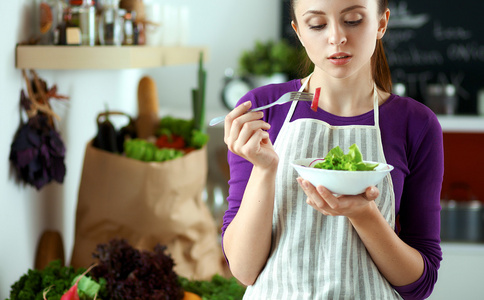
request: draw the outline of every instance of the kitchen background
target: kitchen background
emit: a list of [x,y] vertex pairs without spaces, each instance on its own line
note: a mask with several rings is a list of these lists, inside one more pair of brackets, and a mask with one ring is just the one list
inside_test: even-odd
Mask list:
[[[142,76],[148,75],[155,79],[159,95],[160,115],[171,114],[181,117],[191,117],[191,89],[196,86],[196,63],[154,68],[135,68],[119,70],[36,70],[49,85],[57,84],[59,94],[70,96],[69,100],[53,107],[61,118],[58,127],[67,150],[66,159],[67,173],[63,184],[51,183],[40,191],[17,182],[8,160],[12,140],[20,121],[19,106],[20,90],[25,87],[20,70],[15,67],[17,44],[26,40],[35,33],[35,10],[38,0],[19,0],[4,3],[4,15],[0,21],[5,34],[0,46],[0,92],[2,90],[0,116],[0,152],[2,171],[0,177],[0,299],[8,297],[10,286],[33,265],[38,241],[42,232],[47,229],[61,231],[67,262],[72,251],[76,203],[86,143],[97,133],[95,118],[108,105],[110,109],[135,114],[138,82]],[[400,23],[395,23],[389,32],[390,45],[389,60],[397,67],[394,76],[407,94],[423,99],[439,113],[453,112],[457,115],[440,115],[446,138],[446,174],[443,197],[447,200],[484,200],[482,167],[484,163],[480,149],[484,146],[484,117],[477,114],[484,109],[484,101],[479,92],[484,86],[482,79],[484,42],[478,32],[477,20],[464,13],[465,20],[450,19],[446,12],[456,12],[448,6],[456,1],[443,1],[440,10],[419,5],[421,1],[393,1],[395,16],[399,17]],[[144,0],[145,5],[160,4],[181,8],[189,18],[176,37],[159,37],[161,42],[207,47],[209,55],[205,65],[207,73],[206,107],[207,119],[228,112],[220,99],[227,67],[237,70],[239,57],[243,51],[252,47],[256,41],[276,40],[287,35],[285,0],[247,0],[243,1],[223,0]],[[478,299],[484,295],[484,286],[480,283],[484,266],[484,244],[468,240],[461,242],[447,242],[443,244],[444,256],[439,281],[432,299]],[[222,183],[225,179],[222,169],[218,174],[213,168],[220,169],[220,162],[216,159],[221,153],[221,127],[211,128],[209,167],[212,177]],[[460,6],[472,7],[469,13],[482,11],[483,3],[479,0],[460,1]],[[481,211],[479,227],[463,227],[478,232],[479,239],[484,236]],[[447,94],[437,87],[428,88],[436,84],[453,84]],[[226,188],[222,185],[217,188],[216,198],[219,204]],[[445,204],[449,211],[467,212],[466,208]],[[457,218],[454,213],[449,220],[464,226],[466,218]],[[430,48],[426,48],[426,40],[431,40]],[[446,107],[438,106],[441,102],[448,103]],[[451,70],[446,73],[433,70]]]

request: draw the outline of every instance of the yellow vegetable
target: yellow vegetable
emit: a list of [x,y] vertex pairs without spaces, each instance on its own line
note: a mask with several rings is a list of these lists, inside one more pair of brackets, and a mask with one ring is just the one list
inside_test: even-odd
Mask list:
[[202,298],[198,295],[194,293],[186,291],[184,291],[184,296],[183,300],[202,300]]

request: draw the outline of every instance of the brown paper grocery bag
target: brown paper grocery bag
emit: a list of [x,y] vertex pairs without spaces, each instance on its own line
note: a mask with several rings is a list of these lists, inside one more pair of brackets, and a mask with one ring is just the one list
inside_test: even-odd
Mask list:
[[206,184],[207,170],[207,158],[206,147],[192,152],[180,158],[164,162],[143,162],[97,149],[90,142],[86,148],[77,205],[75,235],[71,265],[75,267],[87,267],[96,260],[91,257],[98,244],[109,242],[112,238],[124,238],[135,248],[152,251],[155,245],[159,243],[167,246],[167,251],[175,261],[175,273],[191,279],[206,280],[215,274],[223,272],[223,258],[218,240],[215,222],[208,208],[202,200],[202,192]]

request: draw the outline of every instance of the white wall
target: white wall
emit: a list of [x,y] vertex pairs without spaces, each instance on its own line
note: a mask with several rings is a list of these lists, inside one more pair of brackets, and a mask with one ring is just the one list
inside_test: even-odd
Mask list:
[[[181,112],[180,117],[191,116],[191,89],[196,86],[196,65],[141,70],[59,71],[37,70],[40,77],[46,80],[49,85],[57,84],[59,93],[70,96],[69,102],[54,107],[62,119],[58,126],[67,149],[66,159],[67,173],[64,184],[51,183],[39,192],[30,186],[18,184],[11,170],[8,158],[12,141],[20,120],[18,107],[20,91],[24,87],[20,70],[15,69],[15,45],[29,37],[33,27],[31,9],[35,0],[4,1],[2,9],[3,14],[0,24],[3,29],[0,47],[0,218],[0,299],[8,297],[11,285],[33,265],[37,243],[42,231],[49,229],[62,232],[67,262],[69,261],[73,243],[74,220],[78,189],[85,144],[96,134],[95,117],[108,104],[110,109],[120,110],[132,114],[136,114],[136,90],[139,79],[146,74],[153,76],[157,83],[161,113]],[[220,93],[224,71],[228,67],[236,68],[238,57],[243,49],[250,48],[257,39],[264,40],[279,37],[280,1],[276,0],[206,0],[150,0],[164,3],[168,2],[186,4],[190,10],[189,45],[207,45],[210,51],[210,59],[206,66],[208,75],[207,90],[207,118],[225,112],[220,102]]]

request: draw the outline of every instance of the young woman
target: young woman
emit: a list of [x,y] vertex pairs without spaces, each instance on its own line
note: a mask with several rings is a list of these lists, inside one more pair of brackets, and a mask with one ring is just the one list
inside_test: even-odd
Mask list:
[[[312,74],[303,79],[257,88],[245,95],[225,120],[225,141],[229,149],[230,178],[229,207],[224,217],[222,246],[233,275],[247,286],[246,299],[422,299],[429,296],[436,281],[441,259],[440,238],[440,194],[443,175],[442,131],[436,117],[427,107],[412,99],[391,94],[391,80],[381,41],[386,31],[390,15],[386,0],[292,0],[293,27],[314,66]],[[324,157],[329,150],[338,145],[346,151],[353,142],[358,145],[365,160],[385,162],[396,167],[381,183],[356,196],[335,196],[323,186],[314,186],[297,176],[290,164],[294,159],[309,157]],[[320,86],[321,91],[318,112],[311,111],[309,102],[295,102],[273,107],[263,112],[245,113],[251,108],[272,102],[288,91],[315,91]]]

